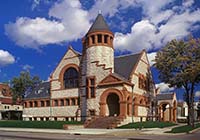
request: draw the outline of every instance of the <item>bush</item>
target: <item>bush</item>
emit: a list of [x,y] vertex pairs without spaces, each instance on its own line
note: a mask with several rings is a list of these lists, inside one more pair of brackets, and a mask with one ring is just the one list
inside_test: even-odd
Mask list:
[[79,122],[75,122],[77,121],[72,122],[64,121],[0,121],[0,127],[5,127],[20,128],[36,128],[51,129],[63,129],[63,125],[65,124],[74,125],[78,125],[83,123]]
[[127,129],[136,128],[134,129],[143,128],[162,128],[176,125],[176,124],[168,122],[158,122],[148,121],[146,122],[139,122],[131,123],[118,127],[119,128],[124,128],[122,129],[127,128],[125,129],[129,128]]
[[198,128],[200,128],[200,123],[198,124],[196,124],[195,127],[194,127],[187,125],[182,126],[173,128],[171,131],[165,132],[168,133],[188,133],[188,132]]

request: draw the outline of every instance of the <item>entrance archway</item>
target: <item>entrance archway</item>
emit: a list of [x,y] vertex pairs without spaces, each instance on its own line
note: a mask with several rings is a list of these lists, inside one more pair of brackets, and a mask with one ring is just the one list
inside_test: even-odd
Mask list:
[[171,122],[172,121],[171,118],[172,120],[171,113],[171,107],[170,103],[164,102],[160,104],[159,110],[160,114],[159,112],[160,116],[160,120],[162,121],[166,121]]
[[120,112],[120,108],[119,99],[118,95],[114,93],[110,93],[107,97],[106,104],[107,102],[108,112],[109,115],[107,116],[119,116]]
[[100,99],[100,116],[116,116],[114,115],[121,116],[126,116],[127,114],[127,102],[125,96],[122,91],[119,90],[114,88],[111,88],[106,90],[101,94]]

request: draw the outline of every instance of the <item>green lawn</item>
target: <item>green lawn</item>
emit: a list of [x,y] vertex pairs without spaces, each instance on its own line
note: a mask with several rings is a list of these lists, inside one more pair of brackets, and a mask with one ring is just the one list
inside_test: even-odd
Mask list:
[[129,123],[129,124],[118,127],[119,128],[125,129],[129,129],[136,128],[134,129],[141,128],[162,128],[176,125],[177,124],[166,122],[156,122],[149,121],[145,122],[141,122]]
[[171,131],[165,132],[168,133],[188,133],[188,132],[198,128],[200,128],[200,123],[196,124],[194,128],[191,126],[186,125],[173,128]]
[[77,125],[82,124],[82,122],[78,122],[74,121],[75,122],[61,121],[0,121],[0,127],[5,127],[20,128],[37,128],[52,129],[63,129],[63,125],[66,124],[73,125]]

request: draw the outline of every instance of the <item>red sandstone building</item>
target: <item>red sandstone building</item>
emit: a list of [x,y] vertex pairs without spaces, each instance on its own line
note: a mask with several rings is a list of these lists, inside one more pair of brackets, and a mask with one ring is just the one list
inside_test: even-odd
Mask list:
[[114,47],[113,42],[114,38],[114,34],[109,28],[102,15],[99,14],[91,27],[83,38],[82,43],[83,46],[82,53],[77,52],[70,46],[56,68],[51,75],[50,81],[43,83],[28,93],[24,101],[24,107],[23,116],[24,120],[66,120],[71,121],[76,120],[83,121],[95,118],[93,121],[86,123],[86,127],[97,126],[93,124],[110,118],[108,126],[117,120],[118,120],[120,124],[124,124],[134,121],[145,121],[149,119],[168,121],[176,121],[176,98],[174,94],[168,95],[171,97],[164,99],[156,96],[158,93],[155,87],[150,69],[150,67],[146,52],[144,50],[135,54],[126,55],[114,57]]

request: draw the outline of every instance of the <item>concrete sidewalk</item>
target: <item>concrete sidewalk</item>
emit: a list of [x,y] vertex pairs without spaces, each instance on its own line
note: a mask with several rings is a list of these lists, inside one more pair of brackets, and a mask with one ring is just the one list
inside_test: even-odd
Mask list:
[[21,132],[30,132],[35,133],[33,132],[42,133],[55,133],[66,134],[83,135],[114,135],[119,136],[135,135],[144,134],[149,135],[147,134],[164,135],[173,135],[170,133],[165,133],[166,131],[170,131],[172,128],[177,127],[182,125],[177,125],[175,126],[163,128],[145,128],[141,130],[131,129],[91,129],[81,128],[65,130],[59,129],[41,129],[23,128],[0,128],[0,131],[4,131]]

